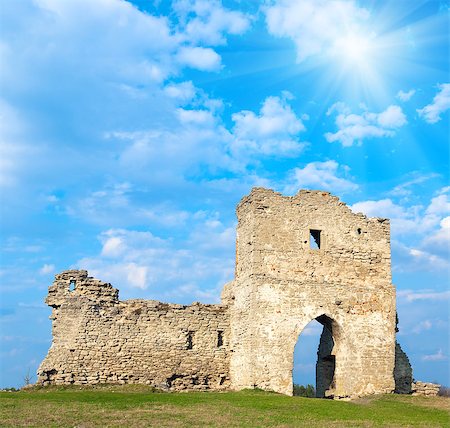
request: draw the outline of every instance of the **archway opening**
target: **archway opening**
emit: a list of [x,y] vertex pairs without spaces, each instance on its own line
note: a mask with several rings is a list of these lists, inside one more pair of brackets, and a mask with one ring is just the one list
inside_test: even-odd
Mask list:
[[309,323],[302,331],[295,346],[294,353],[293,381],[294,387],[294,395],[300,395],[309,397],[326,398],[333,398],[334,382],[335,367],[336,363],[335,358],[335,339],[334,337],[336,328],[333,320],[325,315],[321,315]]

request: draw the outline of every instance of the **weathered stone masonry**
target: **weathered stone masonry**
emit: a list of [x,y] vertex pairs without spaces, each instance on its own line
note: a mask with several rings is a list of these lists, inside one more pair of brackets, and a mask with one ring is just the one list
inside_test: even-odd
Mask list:
[[145,383],[161,388],[181,389],[222,389],[230,386],[228,373],[229,359],[228,343],[229,331],[229,320],[227,308],[220,305],[195,304],[188,306],[162,303],[157,301],[131,300],[122,302],[118,300],[118,291],[110,285],[89,277],[86,271],[67,271],[56,276],[54,284],[50,287],[46,303],[52,307],[53,343],[46,358],[39,369],[39,382],[44,384]]
[[[237,207],[238,218],[235,279],[224,287],[221,305],[195,304],[188,306],[141,300],[118,301],[118,291],[110,285],[89,277],[86,271],[67,271],[56,276],[46,301],[52,308],[53,342],[48,354],[38,370],[39,382],[43,384],[90,383],[143,383],[172,390],[261,388],[292,395],[293,350],[299,334],[311,320],[316,319],[324,326],[319,346],[316,376],[317,396],[350,397],[395,391],[411,392],[411,368],[408,360],[395,341],[396,318],[395,293],[391,280],[389,221],[354,213],[336,197],[321,191],[301,191],[291,198],[266,189],[256,187]],[[400,367],[394,379],[394,362]]]

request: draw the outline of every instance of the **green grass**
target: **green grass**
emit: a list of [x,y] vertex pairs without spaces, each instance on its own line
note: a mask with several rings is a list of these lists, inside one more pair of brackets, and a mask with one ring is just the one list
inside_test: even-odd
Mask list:
[[0,392],[0,427],[26,427],[148,427],[294,427],[323,428],[346,427],[450,427],[449,399],[442,397],[429,398],[393,395],[376,396],[351,402],[292,397],[266,392],[249,390],[238,392],[216,393],[157,393],[143,386],[128,385],[91,388],[57,387],[34,389],[17,392]]

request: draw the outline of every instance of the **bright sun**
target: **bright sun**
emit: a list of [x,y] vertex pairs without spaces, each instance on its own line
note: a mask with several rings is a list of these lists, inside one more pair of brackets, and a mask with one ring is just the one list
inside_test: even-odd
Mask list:
[[355,65],[361,65],[366,63],[370,60],[371,48],[371,44],[369,38],[354,34],[350,34],[337,40],[334,46],[334,54],[340,57],[340,59],[347,63]]

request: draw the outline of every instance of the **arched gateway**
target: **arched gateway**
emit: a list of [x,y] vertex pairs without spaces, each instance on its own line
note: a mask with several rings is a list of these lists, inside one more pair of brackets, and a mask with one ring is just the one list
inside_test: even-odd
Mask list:
[[[335,378],[334,378],[336,362],[336,353],[339,348],[339,342],[341,338],[340,329],[336,321],[325,314],[323,314],[313,319],[322,326],[319,344],[317,351],[317,358],[315,362],[316,394],[316,398],[331,398],[334,396]],[[309,322],[301,331],[297,342],[295,348],[302,345],[304,342],[299,340],[303,332],[310,326]],[[295,367],[295,360],[293,362]]]
[[[353,212],[336,197],[327,192],[303,190],[291,198],[267,189],[255,188],[237,206],[238,217],[235,279],[224,287],[221,305],[203,305],[198,303],[188,306],[141,300],[119,301],[117,290],[110,285],[89,277],[86,271],[67,271],[57,275],[46,301],[53,309],[53,344],[38,371],[39,383],[97,383],[101,382],[142,383],[173,390],[261,388],[291,395],[294,346],[300,333],[310,321],[316,319],[324,326],[319,347],[317,369],[317,390],[319,396],[341,398],[394,391],[395,328],[395,292],[391,279],[389,222],[385,219],[367,217]],[[404,370],[395,377],[410,385],[410,370],[407,359],[398,347]]]

